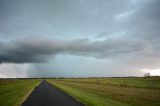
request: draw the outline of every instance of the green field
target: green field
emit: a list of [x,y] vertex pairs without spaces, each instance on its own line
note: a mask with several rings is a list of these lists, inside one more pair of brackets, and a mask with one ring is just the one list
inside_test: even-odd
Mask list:
[[51,83],[56,87],[66,92],[70,95],[77,99],[79,101],[83,103],[88,106],[160,106],[160,78],[78,78],[80,79],[75,78],[72,78],[68,79],[50,79],[46,80]]
[[[160,106],[160,78],[156,77],[154,78],[78,78],[56,79],[45,79],[49,82],[54,86],[62,90],[72,96],[79,101],[83,103],[87,106]],[[41,79],[1,79],[0,82],[0,106],[20,106],[22,102],[26,99],[31,92],[41,81]]]
[[40,81],[38,78],[37,80],[35,79],[20,80],[16,79],[0,79],[0,106],[20,106],[21,104],[28,96],[34,88],[36,86],[40,83]]

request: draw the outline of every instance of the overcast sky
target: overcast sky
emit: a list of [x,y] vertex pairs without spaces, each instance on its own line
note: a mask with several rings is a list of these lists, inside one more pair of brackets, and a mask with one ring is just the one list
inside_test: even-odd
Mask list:
[[129,76],[141,76],[144,74],[144,70],[160,69],[160,0],[0,0],[0,77],[94,77]]

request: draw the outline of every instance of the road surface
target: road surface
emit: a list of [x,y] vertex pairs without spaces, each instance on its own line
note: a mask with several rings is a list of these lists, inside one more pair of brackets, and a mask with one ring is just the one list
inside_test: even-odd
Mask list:
[[24,103],[23,102],[22,106],[85,106],[83,105],[79,102],[77,101],[73,98],[60,90],[59,90],[51,85],[51,84],[46,81],[42,81],[34,90]]

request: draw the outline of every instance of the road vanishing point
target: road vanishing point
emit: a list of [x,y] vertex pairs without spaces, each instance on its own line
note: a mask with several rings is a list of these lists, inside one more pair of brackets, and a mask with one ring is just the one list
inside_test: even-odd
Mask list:
[[79,102],[72,97],[60,90],[56,88],[52,85],[46,81],[45,80],[43,81],[37,86],[26,100],[22,105],[23,106],[85,106]]

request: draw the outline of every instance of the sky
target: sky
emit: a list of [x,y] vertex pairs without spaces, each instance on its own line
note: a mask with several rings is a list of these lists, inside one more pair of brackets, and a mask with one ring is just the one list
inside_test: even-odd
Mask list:
[[131,76],[143,76],[147,71],[154,75],[160,75],[160,0],[0,0],[0,78],[47,77],[108,77]]

